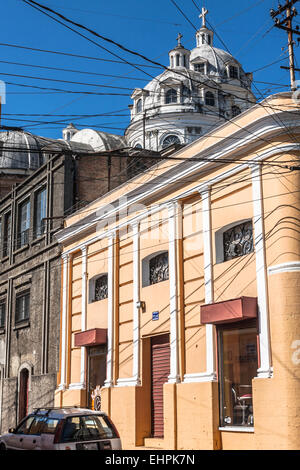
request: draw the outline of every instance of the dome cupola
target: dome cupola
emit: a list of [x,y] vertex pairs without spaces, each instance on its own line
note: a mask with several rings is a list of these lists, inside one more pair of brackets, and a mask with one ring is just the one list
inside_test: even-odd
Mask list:
[[182,68],[189,68],[189,64],[190,50],[183,48],[185,47],[181,44],[181,40],[183,36],[179,33],[176,39],[178,43],[176,47],[169,52],[170,66],[171,69]]

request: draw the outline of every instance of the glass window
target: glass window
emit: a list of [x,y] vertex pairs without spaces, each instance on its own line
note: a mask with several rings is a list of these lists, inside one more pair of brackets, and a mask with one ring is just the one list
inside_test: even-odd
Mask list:
[[29,319],[30,307],[30,293],[31,292],[27,291],[20,294],[19,293],[16,297],[16,304],[15,321],[16,323],[24,321]]
[[41,434],[45,419],[45,417],[43,416],[36,416],[33,421],[27,433],[31,435],[36,435]]
[[239,78],[238,77],[238,68],[235,66],[229,66],[229,77],[235,79]]
[[252,388],[252,380],[257,374],[258,365],[257,344],[257,329],[256,322],[248,322],[244,324],[240,323],[232,325],[218,326],[218,350],[219,358],[218,363],[219,371],[220,412],[220,422],[221,426],[253,426],[254,422],[253,415]]
[[30,416],[24,420],[19,426],[16,430],[16,434],[28,434],[30,427],[33,422],[35,418],[34,416]]
[[96,416],[90,415],[87,416],[67,417],[62,436],[62,442],[83,441],[87,441],[91,440],[112,438],[116,436],[108,421],[104,417],[95,415]]
[[208,91],[207,93],[206,91],[205,98],[205,104],[209,106],[215,106],[215,98],[212,92]]
[[252,220],[244,223],[237,225],[224,232],[223,237],[224,261],[230,260],[253,252],[253,233]]
[[6,309],[6,305],[5,301],[0,301],[0,328],[4,328],[5,326],[5,321]]
[[19,205],[19,211],[18,230],[18,234],[17,247],[21,247],[28,244],[29,243],[29,239],[30,217],[30,201],[28,200]]
[[205,72],[205,63],[200,63],[198,64],[194,64],[194,70],[196,71],[204,74]]
[[174,89],[169,89],[166,93],[166,104],[175,103],[177,102],[177,91]]
[[3,248],[2,252],[3,256],[4,257],[8,256],[9,250],[9,246],[11,238],[11,213],[7,213],[4,217],[4,225],[3,244]]
[[163,141],[162,148],[166,148],[171,145],[176,144],[180,144],[180,140],[177,136],[173,135],[168,135]]
[[106,299],[108,296],[108,276],[106,275],[102,275],[95,280],[95,301],[100,301],[98,300]]
[[55,434],[57,426],[59,422],[59,419],[51,418],[48,417],[44,422],[44,425],[42,429],[42,433],[45,434]]
[[47,192],[46,188],[44,188],[36,193],[35,198],[34,224],[34,236],[37,237],[42,236],[45,230],[45,219],[47,215]]
[[150,285],[153,284],[164,281],[169,279],[169,267],[168,252],[166,252],[158,255],[150,259],[149,266]]
[[139,113],[142,111],[142,99],[139,99],[137,102],[136,108],[136,112]]

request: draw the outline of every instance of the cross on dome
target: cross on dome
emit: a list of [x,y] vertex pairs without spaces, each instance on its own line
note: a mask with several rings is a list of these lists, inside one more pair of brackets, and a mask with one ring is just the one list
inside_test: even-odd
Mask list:
[[202,12],[199,16],[200,20],[202,17],[202,26],[205,27],[206,27],[206,15],[208,14],[208,10],[204,7],[202,7]]
[[183,36],[181,33],[179,33],[176,39],[178,42],[178,46],[179,46],[183,45],[181,44],[181,40]]

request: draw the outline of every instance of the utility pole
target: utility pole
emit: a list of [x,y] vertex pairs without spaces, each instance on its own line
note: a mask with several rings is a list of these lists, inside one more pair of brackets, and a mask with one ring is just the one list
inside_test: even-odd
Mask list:
[[[277,10],[271,9],[270,12],[271,17],[275,19],[275,27],[282,29],[288,32],[288,39],[289,61],[289,67],[281,67],[281,68],[290,70],[291,91],[295,91],[297,88],[295,81],[295,70],[299,71],[300,70],[295,68],[294,51],[294,45],[293,34],[300,35],[299,28],[297,25],[294,30],[292,26],[292,21],[295,16],[297,16],[297,12],[294,4],[298,2],[298,0],[286,0],[286,2],[283,6],[279,4]],[[283,13],[286,12],[286,18],[281,19],[276,18]],[[299,43],[300,38],[298,38]]]

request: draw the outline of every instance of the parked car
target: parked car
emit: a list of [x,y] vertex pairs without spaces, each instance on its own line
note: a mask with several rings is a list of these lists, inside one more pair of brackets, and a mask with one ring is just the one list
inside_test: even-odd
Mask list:
[[9,432],[0,436],[0,450],[112,450],[118,450],[122,449],[120,437],[116,428],[108,416],[103,412],[73,407],[69,408],[60,408],[36,409],[20,422],[18,426],[14,429],[10,429]]

